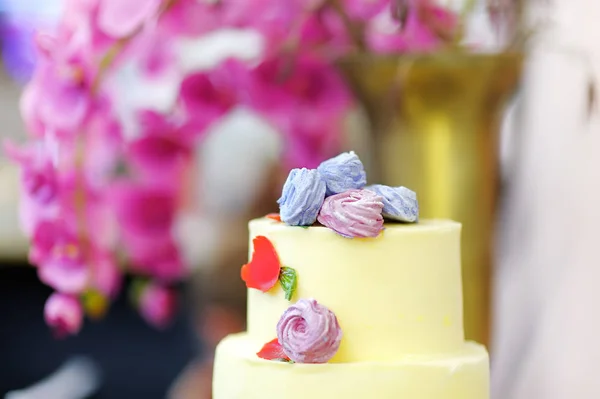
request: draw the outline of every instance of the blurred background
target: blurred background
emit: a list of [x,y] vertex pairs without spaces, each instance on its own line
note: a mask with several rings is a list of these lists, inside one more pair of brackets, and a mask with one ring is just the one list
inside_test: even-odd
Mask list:
[[[77,335],[58,341],[44,321],[44,306],[52,291],[28,262],[29,240],[19,227],[20,166],[0,152],[0,394],[10,398],[210,398],[211,359],[215,344],[227,334],[245,329],[245,287],[237,276],[247,256],[247,220],[277,211],[276,201],[291,162],[318,162],[343,150],[355,149],[371,173],[389,185],[405,185],[418,191],[424,216],[457,218],[467,226],[463,240],[466,328],[468,338],[487,343],[492,357],[493,395],[494,399],[599,398],[600,385],[593,370],[600,359],[600,346],[594,344],[600,328],[595,312],[599,258],[595,250],[600,212],[600,137],[596,84],[600,73],[599,6],[595,0],[557,0],[526,2],[525,24],[534,27],[535,39],[517,51],[499,50],[492,38],[493,27],[481,15],[486,9],[483,4],[470,22],[467,43],[486,47],[488,54],[453,58],[451,63],[426,60],[396,61],[389,66],[364,57],[342,66],[345,79],[358,100],[346,113],[338,138],[332,139],[321,130],[296,136],[281,134],[288,124],[278,124],[245,107],[233,107],[209,129],[193,155],[195,165],[191,189],[201,209],[187,212],[175,231],[187,262],[194,265],[189,278],[173,286],[180,304],[167,328],[152,328],[132,305],[128,291],[118,294],[104,319],[88,321]],[[37,29],[55,29],[66,2],[59,0],[0,0],[0,137],[22,143],[28,135],[19,106],[20,96],[37,63],[32,33]],[[230,57],[254,63],[267,45],[251,30],[233,28],[185,39],[177,45],[178,71],[209,70]],[[125,125],[136,126],[131,109],[169,110],[180,84],[171,72],[143,81],[132,68],[124,68],[115,79],[120,88],[116,108]],[[378,86],[388,87],[401,80],[403,101],[396,103]],[[223,100],[218,96],[205,100],[211,104]]]
[[[21,397],[48,397],[63,398],[86,397],[112,398],[139,397],[165,397],[169,387],[190,361],[203,350],[195,336],[188,307],[182,307],[174,323],[167,331],[157,331],[144,322],[130,304],[125,292],[116,300],[108,317],[101,322],[91,324],[79,336],[66,340],[56,340],[44,321],[43,314],[44,304],[53,290],[39,281],[36,270],[27,262],[28,241],[19,227],[18,205],[19,195],[19,168],[2,153],[0,161],[0,314],[3,320],[0,329],[0,395],[10,397],[7,393],[30,387],[50,377],[58,377],[57,382],[49,385],[50,391],[33,392]],[[22,141],[26,134],[19,110],[19,99],[23,84],[30,77],[34,64],[32,37],[35,27],[49,27],[56,23],[60,10],[60,1],[0,1],[0,31],[2,56],[0,60],[0,105],[1,137]],[[65,391],[61,386],[69,386],[73,389]]]

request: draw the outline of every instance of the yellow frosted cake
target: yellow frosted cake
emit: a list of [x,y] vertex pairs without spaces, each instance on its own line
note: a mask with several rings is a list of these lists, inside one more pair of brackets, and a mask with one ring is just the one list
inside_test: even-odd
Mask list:
[[[340,187],[330,187],[326,171],[319,167],[312,178],[325,180],[324,200],[320,202],[321,187],[310,182],[306,171],[298,181],[290,174],[280,201],[281,215],[250,221],[250,262],[242,268],[242,276],[248,287],[248,309],[247,332],[227,337],[219,345],[216,352],[213,390],[214,399],[327,399],[337,397],[347,399],[489,399],[489,360],[485,348],[475,343],[465,342],[463,332],[460,251],[461,224],[446,220],[418,220],[418,210],[393,206],[397,198],[383,187],[366,187],[361,179],[350,179]],[[412,203],[416,206],[416,196],[402,196],[405,205]],[[338,161],[338,174],[348,177],[353,172],[341,168]],[[318,206],[312,216],[310,210],[315,202]],[[310,200],[307,191],[318,192]],[[383,222],[384,217],[395,222]]]

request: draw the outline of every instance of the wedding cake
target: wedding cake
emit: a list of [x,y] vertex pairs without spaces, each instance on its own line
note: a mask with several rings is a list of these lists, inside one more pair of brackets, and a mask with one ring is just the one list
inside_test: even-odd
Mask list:
[[366,175],[358,157],[351,151],[325,162],[316,170],[296,169],[290,173],[280,200],[280,213],[250,222],[250,259],[240,272],[248,288],[247,332],[227,337],[219,345],[216,352],[213,387],[213,399],[321,399],[337,397],[347,399],[489,399],[489,360],[485,347],[464,340],[463,328],[460,253],[461,224],[446,220],[419,220],[416,194],[405,187],[366,186]]

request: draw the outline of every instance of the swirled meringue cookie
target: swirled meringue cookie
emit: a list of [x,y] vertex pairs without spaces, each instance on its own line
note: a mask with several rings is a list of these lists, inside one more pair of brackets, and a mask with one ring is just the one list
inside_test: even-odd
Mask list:
[[362,189],[366,184],[366,173],[363,165],[358,156],[352,150],[351,152],[343,153],[320,164],[318,170],[326,184],[327,189],[326,194],[328,196],[338,194],[351,189]]
[[281,220],[288,225],[299,226],[308,226],[314,223],[325,198],[326,186],[318,171],[313,169],[301,168],[303,169],[293,169],[290,173],[283,187],[282,195],[278,202],[280,206],[280,212]]
[[404,222],[414,223],[418,221],[419,213],[419,207],[416,193],[408,188],[402,186],[398,187],[391,187],[383,185],[372,185],[364,188],[377,194],[382,197],[384,206],[383,211],[383,216],[387,219]]
[[278,340],[287,356],[292,360],[299,363],[325,363],[333,357],[338,350],[342,339],[342,331],[334,313],[313,299],[301,299],[295,304],[290,306],[282,315],[277,325],[277,332]]
[[334,195],[326,198],[318,216],[318,221],[325,226],[333,230],[346,238],[377,237],[383,229],[383,221],[382,212],[383,206],[382,197],[369,190],[348,190],[346,192]]

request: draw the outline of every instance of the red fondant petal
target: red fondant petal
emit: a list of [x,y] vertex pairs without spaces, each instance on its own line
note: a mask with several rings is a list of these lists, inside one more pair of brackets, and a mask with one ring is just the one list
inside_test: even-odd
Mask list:
[[280,222],[282,221],[281,218],[280,214],[276,213],[271,213],[267,215],[266,214],[266,218],[274,220]]
[[245,281],[248,288],[254,288],[266,292],[272,288],[277,283],[281,269],[281,265],[276,251],[273,245],[269,239],[263,236],[256,236],[253,241],[253,245],[254,249],[250,263],[242,266],[241,273],[242,280]]
[[277,338],[265,344],[261,350],[257,354],[258,357],[268,360],[277,360],[290,361],[289,357],[285,354],[282,347]]

